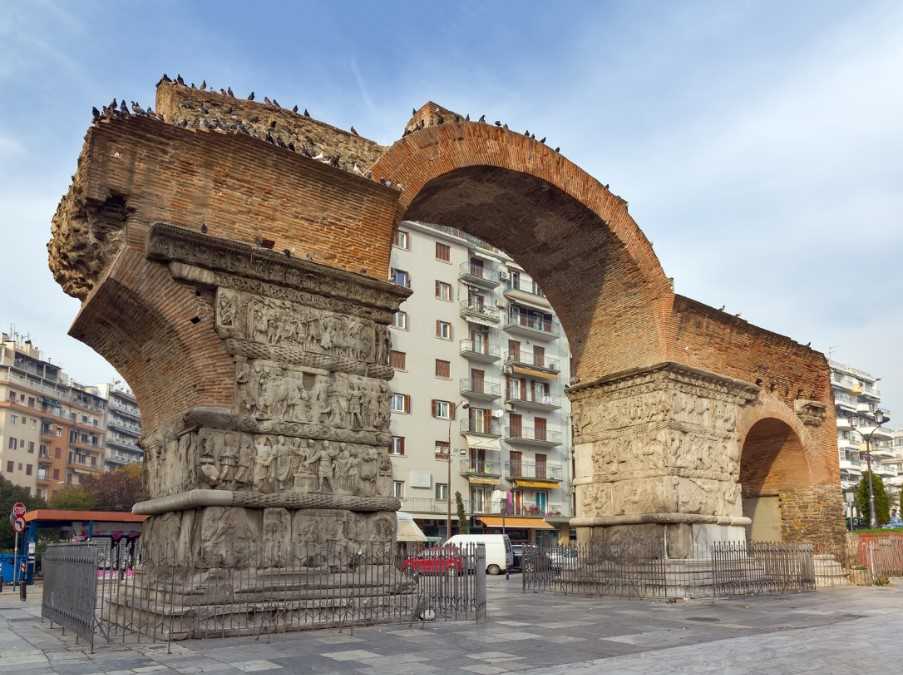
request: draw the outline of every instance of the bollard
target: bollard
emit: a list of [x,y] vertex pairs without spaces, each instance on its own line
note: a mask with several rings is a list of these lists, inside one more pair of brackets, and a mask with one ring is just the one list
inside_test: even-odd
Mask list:
[[20,567],[20,574],[21,574],[19,586],[20,592],[20,600],[24,602],[27,600],[27,566],[24,562]]

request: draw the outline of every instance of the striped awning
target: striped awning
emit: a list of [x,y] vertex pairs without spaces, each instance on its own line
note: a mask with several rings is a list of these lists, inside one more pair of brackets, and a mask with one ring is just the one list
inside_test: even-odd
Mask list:
[[542,370],[514,364],[512,367],[512,372],[517,375],[552,381],[558,380],[558,374],[549,372]]
[[480,516],[479,519],[486,527],[502,527],[520,529],[530,529],[555,530],[554,526],[539,518],[508,517],[504,518],[497,516]]
[[496,486],[500,480],[497,478],[480,477],[474,476],[469,476],[468,478],[470,485],[477,485]]
[[515,479],[514,483],[516,487],[521,488],[548,489],[552,489],[556,487],[561,483],[557,480],[531,480]]

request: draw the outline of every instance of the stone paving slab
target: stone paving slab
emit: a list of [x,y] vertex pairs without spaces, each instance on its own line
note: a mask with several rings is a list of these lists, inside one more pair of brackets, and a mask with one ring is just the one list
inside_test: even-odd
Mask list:
[[98,635],[96,654],[89,654],[86,645],[39,621],[39,599],[35,593],[24,607],[9,593],[0,594],[0,675],[19,673],[123,674],[164,672],[175,673],[261,673],[422,674],[571,673],[612,672],[635,673],[704,673],[809,672],[834,673],[895,668],[903,651],[903,582],[885,588],[841,588],[806,594],[678,603],[521,593],[518,577],[511,580],[489,578],[489,619],[486,623],[443,622],[290,633],[223,639],[190,640],[169,645],[148,642],[106,645]]

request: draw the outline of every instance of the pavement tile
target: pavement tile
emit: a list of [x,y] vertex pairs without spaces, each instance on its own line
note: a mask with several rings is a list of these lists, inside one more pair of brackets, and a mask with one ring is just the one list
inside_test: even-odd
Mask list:
[[476,673],[479,675],[494,675],[500,673],[507,672],[507,669],[500,667],[487,664],[478,664],[474,665],[461,667],[461,670],[467,671],[472,673]]
[[231,664],[241,672],[258,672],[282,669],[282,666],[271,661],[265,660],[254,660]]
[[364,661],[370,658],[384,656],[367,650],[358,649],[356,650],[349,650],[326,653],[321,653],[322,656],[339,661]]

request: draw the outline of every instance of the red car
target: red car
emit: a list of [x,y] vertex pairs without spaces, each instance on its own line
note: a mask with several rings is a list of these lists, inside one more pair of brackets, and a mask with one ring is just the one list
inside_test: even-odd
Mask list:
[[465,570],[464,560],[458,551],[452,547],[426,549],[405,559],[400,567],[402,572],[426,575],[445,574],[464,574]]

